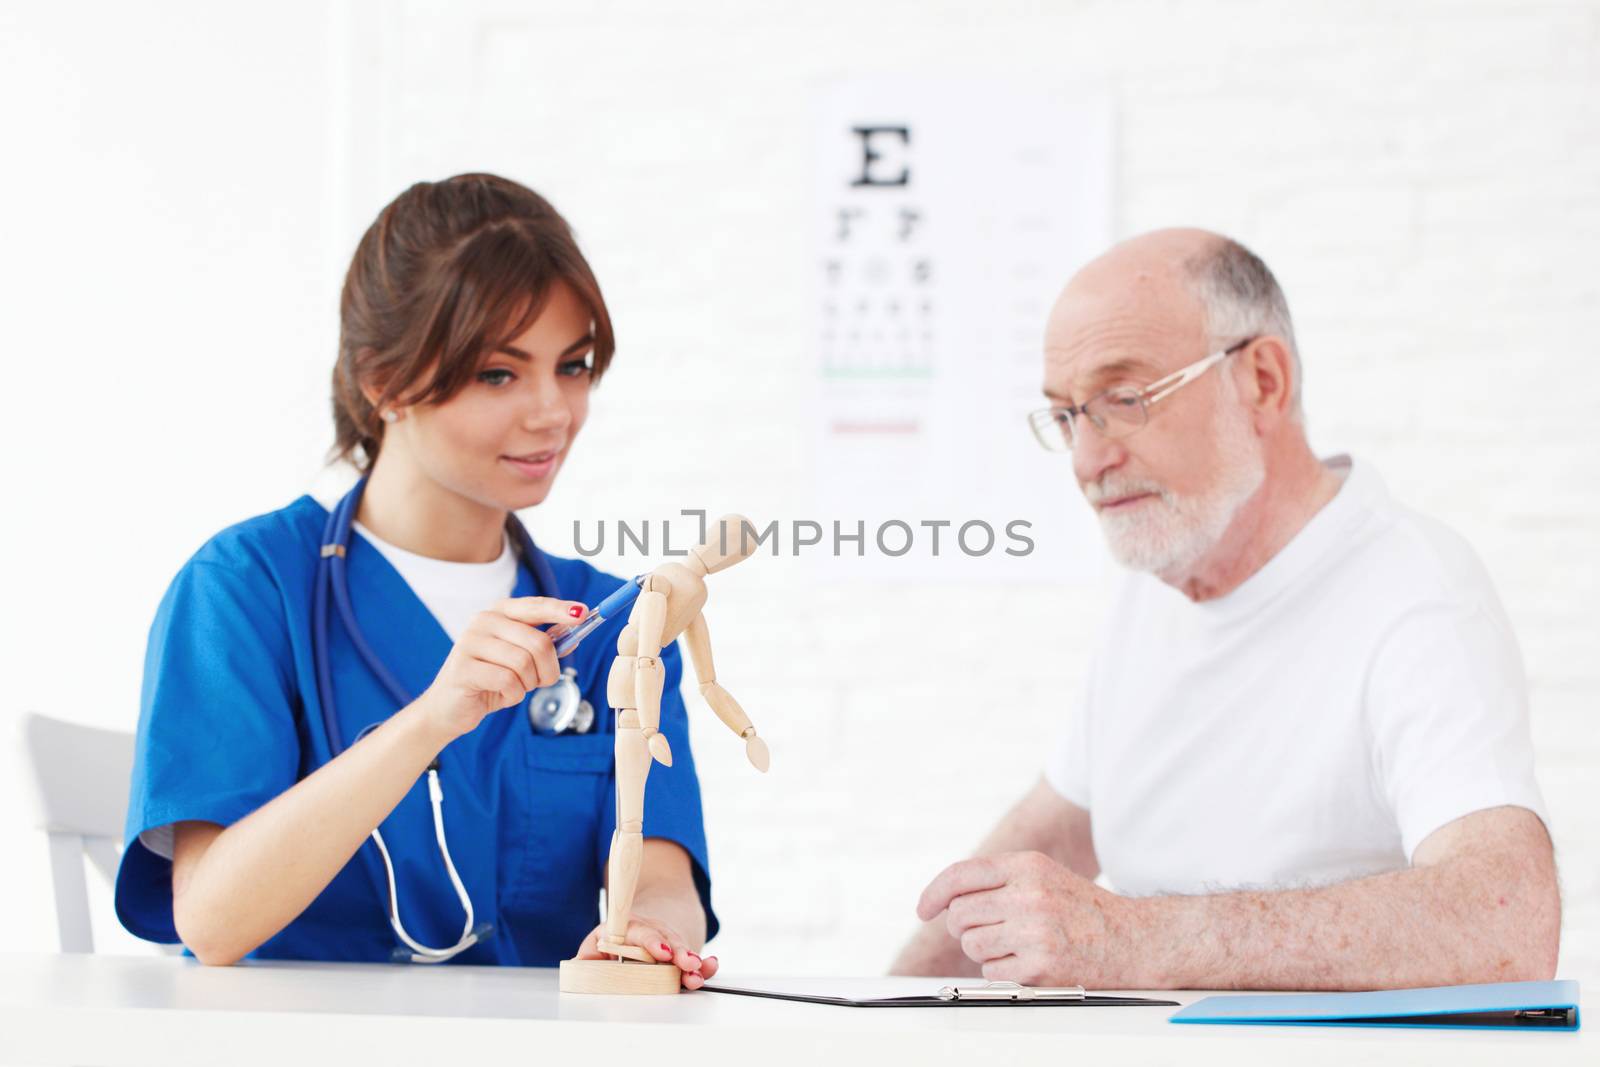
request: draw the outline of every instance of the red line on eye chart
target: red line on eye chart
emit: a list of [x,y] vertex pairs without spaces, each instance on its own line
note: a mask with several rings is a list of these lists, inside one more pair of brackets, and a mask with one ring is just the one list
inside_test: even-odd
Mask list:
[[914,435],[921,432],[921,421],[912,419],[895,421],[870,421],[836,420],[830,423],[830,431],[839,434],[904,435]]

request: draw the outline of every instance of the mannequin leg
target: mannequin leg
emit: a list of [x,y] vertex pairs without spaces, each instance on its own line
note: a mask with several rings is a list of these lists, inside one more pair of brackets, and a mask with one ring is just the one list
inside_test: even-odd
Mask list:
[[600,950],[609,954],[655,963],[654,958],[643,949],[625,943],[642,859],[642,822],[645,786],[652,758],[634,709],[622,709],[618,718],[615,747],[615,762],[617,786],[617,824],[608,866],[606,930],[600,941]]

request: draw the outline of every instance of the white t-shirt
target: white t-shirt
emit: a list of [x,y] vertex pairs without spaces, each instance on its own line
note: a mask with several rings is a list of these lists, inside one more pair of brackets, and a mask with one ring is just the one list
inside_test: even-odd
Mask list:
[[442,627],[452,642],[458,641],[473,616],[492,607],[514,591],[517,578],[517,558],[508,535],[504,540],[501,554],[493,562],[477,563],[445,561],[418,555],[384,541],[357,521],[352,528],[377,549],[396,570]]
[[1115,603],[1089,672],[1085,695],[1046,768],[1046,779],[1064,798],[1090,811],[1094,844],[1103,872],[1118,891],[1132,896],[1318,885],[1405,867],[1418,844],[1442,825],[1479,809],[1516,804],[1546,818],[1534,774],[1524,674],[1517,643],[1486,573],[1468,545],[1447,528],[1392,501],[1372,468],[1340,456],[1328,465],[1349,471],[1336,495],[1284,549],[1228,596],[1196,604],[1150,575],[1130,574]]

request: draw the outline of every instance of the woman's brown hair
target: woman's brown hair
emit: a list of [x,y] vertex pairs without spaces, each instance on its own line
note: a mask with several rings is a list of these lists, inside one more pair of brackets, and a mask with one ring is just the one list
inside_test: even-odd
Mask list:
[[[614,354],[613,328],[598,284],[563,217],[541,196],[520,184],[490,174],[463,174],[443,181],[416,183],[387,205],[362,237],[345,279],[340,304],[340,349],[333,377],[334,459],[346,459],[367,473],[381,448],[384,424],[377,412],[402,396],[407,404],[445,402],[468,383],[486,355],[525,332],[542,311],[554,283],[563,282],[589,307],[593,322],[593,380],[598,380]],[[363,384],[380,392],[375,404],[367,399]]]

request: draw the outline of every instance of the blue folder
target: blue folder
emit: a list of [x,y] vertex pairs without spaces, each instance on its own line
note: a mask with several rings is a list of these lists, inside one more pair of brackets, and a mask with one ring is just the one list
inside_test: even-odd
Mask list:
[[1366,992],[1323,994],[1212,996],[1195,1002],[1170,1017],[1172,1023],[1475,1028],[1493,1029],[1578,1031],[1579,1027],[1579,986],[1575,980],[1543,982],[1519,982]]

